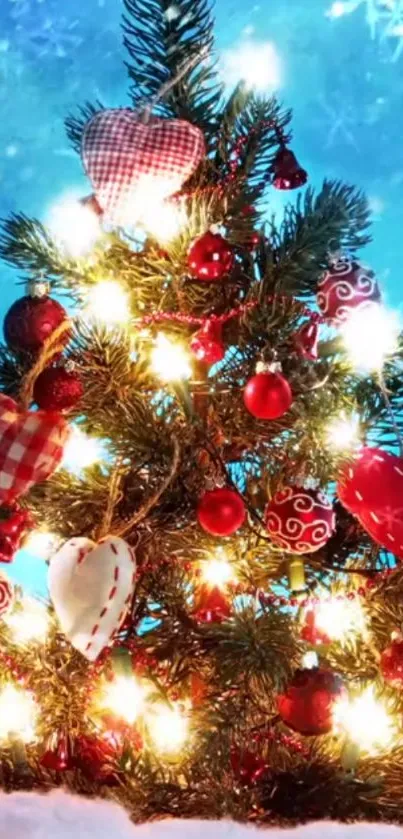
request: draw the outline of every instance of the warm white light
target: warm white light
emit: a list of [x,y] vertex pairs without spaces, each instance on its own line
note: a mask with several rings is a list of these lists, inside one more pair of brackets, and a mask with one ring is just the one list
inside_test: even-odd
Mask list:
[[327,430],[327,441],[329,446],[337,450],[342,450],[351,449],[359,443],[359,417],[355,414],[348,416],[342,415],[332,420],[329,424]]
[[24,549],[34,556],[44,560],[47,560],[55,550],[59,540],[56,534],[50,532],[45,530],[38,529],[31,532],[24,543]]
[[367,753],[374,754],[387,749],[391,746],[396,735],[396,729],[395,722],[382,701],[375,697],[373,687],[370,686],[359,696],[339,700],[335,705],[334,712],[334,723],[336,731],[341,731],[348,735],[349,739]]
[[119,283],[113,280],[102,280],[92,287],[86,295],[83,314],[106,325],[114,325],[123,324],[129,320],[130,314],[128,296]]
[[247,88],[263,91],[274,90],[278,89],[281,84],[282,69],[280,59],[275,47],[271,42],[257,42],[249,40],[238,43],[234,48],[224,50],[222,64],[222,74],[224,82],[231,87],[235,86],[242,80]]
[[131,725],[135,722],[144,705],[145,691],[135,678],[121,676],[114,679],[106,688],[102,698],[102,706],[107,708],[115,715],[124,720]]
[[14,612],[4,618],[4,621],[12,632],[14,641],[18,644],[25,644],[31,641],[39,641],[43,642],[46,638],[50,627],[50,620],[48,611],[45,605],[31,598],[25,598],[22,602],[22,609]]
[[73,426],[67,442],[64,448],[64,453],[61,467],[75,474],[79,474],[82,470],[91,466],[101,459],[103,454],[101,441],[95,438],[89,437],[76,426]]
[[74,258],[80,258],[90,253],[102,232],[99,218],[90,207],[83,205],[75,196],[67,195],[54,205],[50,210],[47,220],[47,227],[57,246],[68,256]]
[[35,740],[35,727],[37,712],[35,702],[30,694],[9,684],[0,691],[0,739],[5,739],[11,734],[15,734],[19,736],[21,740],[27,743]]
[[153,201],[149,194],[147,200],[143,202],[143,207],[141,215],[141,223],[145,230],[162,245],[167,244],[171,241],[179,236],[186,225],[188,221],[186,211],[184,206],[172,201],[159,199],[157,195]]
[[154,371],[164,382],[184,380],[190,378],[192,372],[188,355],[180,344],[172,342],[164,334],[159,333],[156,340],[156,344],[151,354],[151,363]]
[[343,16],[347,11],[346,7],[346,3],[340,0],[336,0],[332,5],[328,11],[327,16],[331,18],[339,18]]
[[230,582],[235,581],[236,577],[231,564],[224,556],[213,558],[202,563],[201,567],[203,579],[208,584],[213,587],[224,587]]
[[332,599],[321,602],[314,607],[315,621],[315,628],[322,632],[330,639],[339,641],[348,640],[353,635],[363,634],[366,628],[365,617],[364,613],[358,600],[353,600],[332,598]]
[[162,704],[154,707],[150,716],[148,723],[149,732],[157,751],[170,754],[179,752],[185,743],[188,736],[188,719],[177,707],[171,708]]
[[302,665],[304,669],[313,669],[319,667],[319,661],[317,653],[314,651],[308,651],[302,658]]
[[399,319],[397,313],[389,310],[379,304],[373,304],[353,311],[347,321],[341,328],[341,332],[346,350],[351,363],[355,368],[364,372],[381,371],[386,358],[396,352],[400,330]]

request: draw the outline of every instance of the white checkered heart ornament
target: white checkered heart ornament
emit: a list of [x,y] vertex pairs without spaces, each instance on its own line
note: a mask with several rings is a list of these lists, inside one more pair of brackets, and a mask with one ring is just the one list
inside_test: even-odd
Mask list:
[[104,213],[105,221],[112,226],[132,226],[139,221],[144,213],[152,211],[152,207],[176,193],[194,172],[206,154],[204,138],[200,129],[183,120],[151,117],[147,123],[141,121],[138,115],[130,109],[107,109],[98,113],[90,119],[84,131],[82,143],[82,158],[86,172],[91,181],[97,201]]
[[72,645],[90,661],[94,661],[110,642],[126,616],[130,604],[134,586],[136,565],[134,551],[124,540],[118,537],[109,536],[97,544],[86,537],[73,538],[64,544],[51,560],[48,575],[48,584],[51,599],[62,630]]
[[23,495],[35,484],[46,480],[55,470],[62,460],[64,447],[70,432],[69,426],[62,416],[54,412],[36,411],[22,411],[12,399],[0,393],[0,504],[9,503]]

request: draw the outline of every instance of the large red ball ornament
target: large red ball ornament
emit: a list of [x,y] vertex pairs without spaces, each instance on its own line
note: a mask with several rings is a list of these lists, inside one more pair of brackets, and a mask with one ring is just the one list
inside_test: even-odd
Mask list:
[[219,234],[215,234],[210,231],[208,231],[193,243],[188,254],[188,265],[192,278],[208,282],[216,282],[221,280],[232,271],[234,263],[234,253],[230,244]]
[[338,675],[329,670],[314,668],[297,671],[285,693],[280,695],[277,700],[278,711],[281,718],[286,725],[293,730],[305,736],[316,736],[328,733],[332,730],[334,709],[337,701],[347,696],[342,680]]
[[336,527],[336,518],[331,500],[321,491],[294,486],[285,488],[277,493],[269,503],[266,509],[266,526],[273,543],[286,551],[296,554],[312,553],[323,547],[331,537]]
[[384,650],[381,656],[380,663],[380,670],[385,681],[392,686],[402,688],[403,686],[403,639],[398,639],[391,642],[389,647]]
[[329,270],[324,274],[318,285],[317,301],[320,311],[327,320],[339,325],[345,322],[353,311],[364,308],[369,305],[380,302],[381,298],[380,290],[373,271],[346,257],[343,257],[333,264]]
[[361,525],[373,540],[399,558],[403,558],[403,458],[397,456],[377,448],[363,447],[357,454],[355,458],[344,467],[340,476],[338,486],[338,497],[348,511],[357,517]]
[[262,420],[274,420],[280,418],[290,409],[293,400],[293,396],[291,388],[288,382],[280,372],[259,372],[249,380],[244,391],[244,404],[248,411],[256,418]]
[[198,504],[197,511],[197,516],[200,526],[208,533],[215,536],[229,536],[236,532],[243,524],[245,519],[246,513],[244,502],[236,491],[226,487],[221,488],[217,488],[205,492]]
[[67,370],[63,367],[48,367],[38,377],[35,382],[33,394],[34,401],[40,409],[51,411],[64,411],[71,410],[79,401],[83,395],[84,391],[83,385],[80,378],[76,372]]
[[[5,340],[8,346],[16,351],[33,352],[40,350],[44,343],[61,323],[66,320],[67,316],[65,309],[55,300],[47,296],[33,297],[27,295],[17,300],[11,307],[5,317],[3,326]],[[65,338],[65,344],[68,340],[68,333],[66,329]]]

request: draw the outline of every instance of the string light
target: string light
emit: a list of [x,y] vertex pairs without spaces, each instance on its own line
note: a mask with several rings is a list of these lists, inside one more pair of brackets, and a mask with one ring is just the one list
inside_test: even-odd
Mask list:
[[45,605],[31,598],[25,598],[22,602],[22,609],[14,612],[4,618],[4,621],[12,632],[13,638],[16,643],[22,645],[34,640],[44,642],[50,629],[50,620],[48,611]]
[[148,201],[143,209],[141,218],[142,224],[149,234],[161,244],[166,245],[181,234],[188,221],[185,207],[173,202],[167,200],[163,201],[155,201],[151,205]]
[[166,705],[161,704],[154,706],[148,724],[149,731],[155,747],[160,752],[168,754],[174,754],[180,751],[187,739],[188,735],[188,718],[182,713],[178,707],[171,708]]
[[241,80],[248,89],[253,89],[258,91],[277,90],[281,84],[282,69],[280,59],[275,47],[271,42],[258,42],[250,40],[239,43],[233,48],[224,51],[222,58],[222,76],[225,83],[231,87],[236,86]]
[[79,474],[82,470],[91,466],[103,458],[103,443],[98,439],[89,437],[76,426],[73,426],[69,437],[64,449],[64,453],[61,467],[75,474]]
[[54,533],[41,529],[36,529],[30,533],[24,543],[24,549],[34,556],[41,559],[45,560],[49,558],[55,550],[58,542],[58,537]]
[[66,195],[61,199],[50,209],[47,220],[47,226],[56,244],[67,256],[78,259],[90,253],[102,232],[99,218],[89,207],[84,205],[74,196]]
[[315,617],[315,627],[329,638],[341,642],[350,638],[352,634],[357,635],[361,635],[365,632],[366,628],[365,616],[360,603],[357,599],[353,600],[332,598],[333,599],[323,601],[315,605],[314,609]]
[[201,567],[203,580],[211,586],[214,587],[224,588],[227,584],[236,580],[236,577],[233,568],[224,553],[202,563]]
[[302,664],[303,668],[308,669],[316,669],[319,665],[319,661],[317,653],[314,651],[308,651],[302,658]]
[[396,736],[396,726],[384,703],[374,695],[374,689],[371,685],[359,695],[350,699],[342,699],[335,703],[334,714],[334,722],[335,730],[347,734],[350,740],[358,746],[361,750],[373,755],[389,748]]
[[151,354],[151,362],[153,371],[165,382],[174,381],[185,380],[190,378],[192,372],[188,355],[180,344],[172,342],[162,333],[158,333],[155,346]]
[[397,348],[400,330],[399,319],[396,313],[388,310],[381,305],[372,304],[352,312],[347,321],[341,328],[341,333],[348,356],[352,365],[358,370],[365,372],[381,371],[387,357],[393,354]]
[[0,739],[5,739],[11,734],[17,734],[22,741],[26,743],[31,742],[35,739],[35,728],[37,713],[36,705],[31,695],[23,690],[17,689],[11,684],[7,684],[0,692]]
[[145,691],[142,685],[134,678],[125,677],[121,676],[114,679],[105,689],[102,699],[102,706],[107,708],[117,716],[124,720],[131,725],[135,722],[144,707]]
[[128,298],[127,294],[118,282],[111,280],[102,280],[92,287],[86,295],[86,300],[85,307],[82,314],[103,324],[112,326],[126,323],[130,318],[130,312]]
[[355,414],[348,416],[342,415],[333,419],[328,426],[326,436],[328,445],[337,450],[344,450],[353,448],[359,444],[359,417]]

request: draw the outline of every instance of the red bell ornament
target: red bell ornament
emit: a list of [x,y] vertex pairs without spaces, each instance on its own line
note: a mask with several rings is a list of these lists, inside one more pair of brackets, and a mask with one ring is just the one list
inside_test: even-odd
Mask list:
[[196,594],[196,606],[193,615],[196,620],[201,623],[220,623],[228,619],[231,615],[231,605],[225,593],[218,587],[212,587],[207,584],[203,584]]
[[200,525],[205,532],[215,536],[229,536],[236,532],[243,524],[245,520],[246,514],[245,504],[239,494],[234,490],[228,487],[224,487],[206,491],[199,501],[197,509],[197,517]]
[[392,686],[398,688],[403,688],[403,638],[398,638],[391,643],[382,653],[380,661],[380,670],[385,681]]
[[327,321],[339,326],[347,321],[352,312],[381,301],[381,293],[373,271],[361,265],[349,257],[342,257],[335,261],[323,276],[318,285],[317,301],[320,310]]
[[57,772],[62,772],[70,770],[74,767],[74,763],[71,752],[71,748],[69,738],[64,735],[57,735],[56,737],[52,736],[49,746],[40,759],[40,764],[46,769]]
[[231,272],[234,264],[234,254],[232,246],[219,234],[208,231],[194,242],[191,247],[188,254],[188,264],[191,277],[198,280],[208,282],[216,282],[220,281]]
[[34,385],[33,395],[34,401],[40,409],[51,411],[68,411],[75,407],[83,395],[84,391],[83,385],[79,376],[74,370],[70,371],[62,367],[47,367],[37,378]]
[[210,365],[216,364],[224,358],[225,354],[225,348],[222,339],[222,326],[220,322],[208,320],[204,325],[192,338],[190,344],[190,348],[195,357],[199,362]]
[[0,519],[0,562],[11,563],[15,554],[19,549],[27,532],[33,523],[32,517],[29,511],[17,507],[7,510],[2,509],[1,513],[6,517]]
[[332,503],[328,497],[322,491],[295,486],[289,486],[276,493],[267,506],[265,514],[267,530],[274,544],[286,551],[296,554],[303,554],[316,552],[326,544],[334,532],[336,525],[336,519]]
[[276,189],[284,191],[292,190],[301,187],[306,184],[308,177],[307,172],[301,167],[292,151],[286,147],[282,145],[276,155],[273,165],[273,184]]
[[306,360],[313,361],[317,360],[318,356],[319,328],[319,324],[315,321],[307,321],[298,331],[295,336],[295,346],[300,357]]
[[342,681],[338,675],[329,670],[315,668],[298,670],[284,694],[278,695],[277,704],[279,714],[283,722],[291,729],[305,736],[316,736],[328,733],[332,730],[335,705],[339,700],[346,698],[347,694]]
[[[6,344],[16,352],[38,352],[46,341],[52,334],[67,318],[66,310],[55,300],[47,296],[34,296],[26,295],[15,302],[6,314],[3,327]],[[64,343],[68,342],[69,335],[67,329],[64,338]]]
[[245,406],[251,415],[260,420],[275,420],[281,418],[291,407],[293,400],[293,396],[291,388],[286,378],[279,372],[272,372],[269,370],[258,372],[250,379],[245,388],[244,393],[244,402]]
[[117,779],[118,773],[117,762],[121,755],[121,749],[116,747],[111,740],[105,738],[87,735],[82,735],[76,739],[75,750],[75,764],[90,780],[112,785]]

